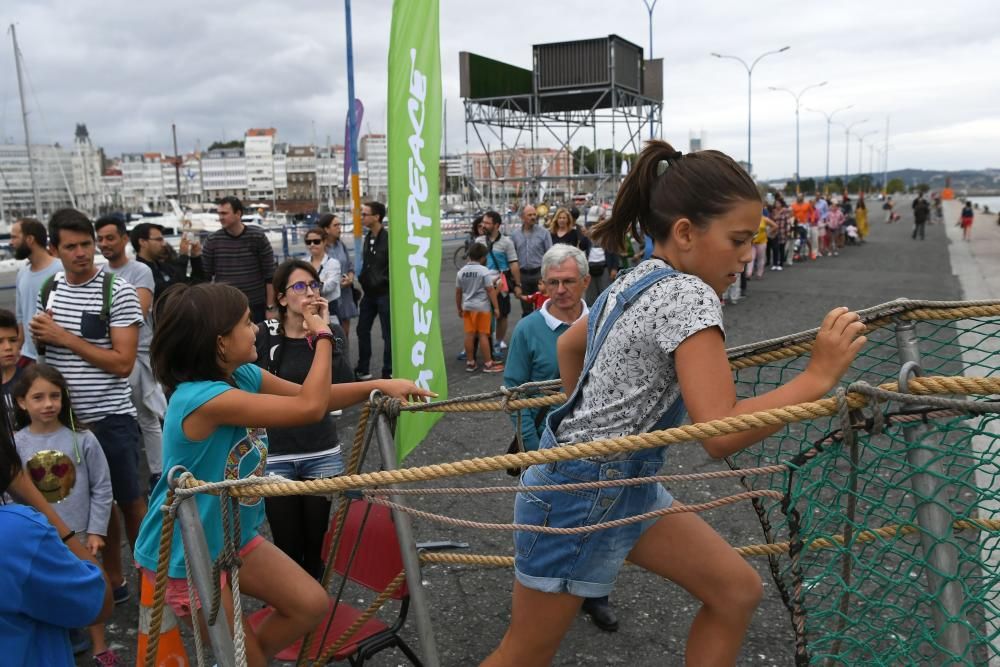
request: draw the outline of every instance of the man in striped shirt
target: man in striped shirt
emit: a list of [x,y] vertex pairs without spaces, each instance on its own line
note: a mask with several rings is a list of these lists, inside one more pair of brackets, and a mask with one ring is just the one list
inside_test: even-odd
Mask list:
[[204,271],[208,279],[232,285],[243,291],[247,297],[253,322],[258,323],[277,314],[272,281],[274,270],[274,257],[271,245],[263,230],[255,226],[247,226],[242,223],[243,205],[237,197],[229,196],[222,199],[217,210],[222,228],[209,236],[202,254]]
[[63,374],[68,385],[75,419],[87,425],[102,446],[110,469],[114,500],[119,510],[113,511],[108,529],[104,566],[114,589],[116,604],[128,600],[128,591],[122,571],[120,515],[124,515],[126,532],[133,549],[140,524],[147,510],[144,490],[139,483],[139,432],[128,379],[136,359],[140,325],[144,322],[136,289],[124,280],[110,279],[110,300],[105,295],[105,271],[95,265],[95,228],[85,214],[73,209],[60,209],[49,220],[49,235],[51,247],[63,264],[63,271],[55,275],[52,287],[43,303],[44,286],[38,297],[36,314],[30,324],[30,331],[40,352],[44,346],[45,361]]

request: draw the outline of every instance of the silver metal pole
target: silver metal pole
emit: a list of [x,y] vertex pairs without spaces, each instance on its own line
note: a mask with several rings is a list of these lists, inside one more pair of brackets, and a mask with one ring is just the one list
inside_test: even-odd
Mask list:
[[15,58],[17,81],[20,101],[27,154],[29,174],[35,208],[35,214],[37,218],[42,219],[42,212],[39,187],[37,183],[27,116],[28,115],[23,86],[21,55],[17,42],[15,25],[11,23],[10,28]]
[[[439,667],[440,663],[426,595],[422,585],[422,577],[419,558],[411,523],[408,515],[394,509],[392,513],[402,556],[411,603],[416,619],[417,631],[425,663],[430,667]],[[386,414],[380,413],[377,419],[375,436],[378,442],[384,469],[393,470],[397,468],[397,454],[393,435]],[[390,501],[402,505],[406,503],[401,495],[390,495]]]
[[[212,561],[198,512],[196,503],[193,497],[178,501],[177,512],[177,520],[180,526],[184,546],[186,567],[190,568],[198,595],[203,605],[207,625],[208,620],[206,606],[212,599]],[[220,667],[235,667],[235,648],[227,616],[221,609],[214,625],[208,625],[209,637],[215,659]],[[186,470],[181,466],[176,466],[169,471],[168,476],[171,486],[175,488],[179,475]]]
[[[963,655],[969,643],[968,630],[964,623],[963,608],[964,597],[961,584],[958,580],[958,551],[953,540],[952,517],[947,508],[949,493],[943,468],[934,449],[922,445],[922,440],[929,428],[921,423],[912,421],[912,426],[903,427],[903,433],[907,443],[907,461],[914,471],[911,484],[917,505],[917,521],[920,531],[922,549],[927,562],[927,578],[929,597],[938,603],[931,606],[938,644],[955,656]],[[896,322],[896,338],[899,358],[905,366],[900,378],[902,386],[911,371],[910,361],[919,368],[920,356],[915,322]]]

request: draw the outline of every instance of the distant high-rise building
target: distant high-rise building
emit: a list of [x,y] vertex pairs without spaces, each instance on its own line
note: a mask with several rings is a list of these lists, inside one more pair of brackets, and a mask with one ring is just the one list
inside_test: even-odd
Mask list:
[[705,131],[703,129],[697,137],[693,131],[689,133],[689,148],[688,152],[696,152],[707,148],[707,143]]
[[24,215],[34,216],[36,212],[31,178],[33,172],[42,210],[37,212],[44,217],[61,208],[70,206],[72,201],[70,194],[74,177],[72,159],[72,153],[57,145],[32,145],[33,170],[29,171],[28,150],[22,142],[21,144],[0,144],[0,195],[4,217],[11,219]]
[[371,198],[384,200],[387,196],[388,182],[387,137],[383,134],[368,134],[360,138],[359,147],[359,169],[364,187],[364,195]]
[[237,148],[212,149],[203,154],[201,165],[201,173],[204,198],[209,201],[216,201],[226,196],[236,196],[242,200],[247,198],[248,185],[246,160],[243,149]]
[[275,198],[274,150],[277,130],[273,128],[258,129],[254,128],[247,131],[244,141],[244,151],[246,167],[247,187],[247,197],[252,200],[270,201]]

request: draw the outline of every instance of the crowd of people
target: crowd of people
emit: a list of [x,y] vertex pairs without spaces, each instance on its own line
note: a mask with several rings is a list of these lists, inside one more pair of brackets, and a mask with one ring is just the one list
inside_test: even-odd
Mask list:
[[[378,201],[364,204],[364,268],[356,278],[335,216],[325,216],[304,237],[308,256],[277,264],[264,233],[243,224],[240,200],[226,197],[218,206],[222,228],[202,240],[185,236],[175,256],[157,225],[145,222],[128,232],[120,216],[91,220],[75,209],[58,210],[47,223],[21,219],[13,235],[18,257],[28,260],[18,275],[15,313],[0,311],[0,360],[5,408],[0,436],[0,489],[27,506],[0,505],[0,539],[19,545],[0,554],[0,571],[10,593],[0,605],[0,615],[19,633],[21,655],[54,654],[49,664],[73,664],[72,652],[90,646],[98,665],[120,663],[104,639],[103,624],[131,596],[120,553],[128,543],[145,585],[153,585],[163,519],[169,483],[163,473],[180,464],[203,481],[220,481],[270,474],[303,481],[344,472],[335,414],[379,391],[400,399],[419,400],[433,396],[406,379],[392,379],[386,210]],[[741,299],[740,282],[798,263],[832,257],[869,233],[865,201],[797,198],[789,207],[779,195],[762,202],[754,181],[729,157],[714,150],[683,155],[664,142],[650,141],[625,180],[613,209],[580,219],[572,208],[556,208],[544,225],[535,206],[524,206],[508,235],[496,211],[476,219],[466,264],[456,275],[455,306],[463,323],[466,370],[502,373],[505,386],[559,378],[570,397],[558,410],[528,410],[512,417],[511,451],[543,449],[579,441],[623,437],[675,426],[686,418],[705,421],[818,398],[833,388],[864,342],[859,316],[839,307],[824,318],[806,371],[770,393],[737,401],[723,343],[722,302]],[[695,514],[677,513],[583,536],[515,531],[515,583],[510,627],[487,665],[542,665],[550,663],[574,615],[582,608],[602,631],[620,626],[608,599],[624,559],[684,586],[701,604],[686,644],[689,664],[732,664],[762,592],[759,576]],[[323,497],[240,499],[241,590],[275,609],[268,622],[246,633],[248,663],[261,665],[318,623],[328,609],[328,597],[318,581],[331,502]],[[535,490],[516,494],[514,523],[566,527],[600,523],[667,508],[675,501],[661,484],[641,484],[568,493],[544,490],[547,485],[654,476],[664,463],[664,447],[512,471]],[[189,595],[181,538],[175,532],[165,602],[185,623],[204,623],[197,596]],[[226,539],[217,496],[204,496],[197,505],[211,555],[221,554]],[[774,427],[705,440],[708,455],[724,457],[769,436]],[[371,334],[377,318],[384,338],[381,379],[373,379]],[[353,319],[358,350],[352,365],[348,341]],[[514,299],[523,317],[508,326]],[[258,532],[266,516],[273,542]],[[231,596],[222,595],[225,612],[232,621]],[[139,475],[144,451],[150,477]],[[94,263],[97,249],[108,263]]]
[[[0,505],[0,539],[19,545],[0,554],[7,597],[0,605],[0,645],[15,647],[11,664],[71,665],[74,655],[90,650],[97,665],[121,664],[105,639],[104,624],[115,606],[133,599],[121,558],[127,544],[147,585],[151,585],[159,551],[162,512],[169,484],[163,473],[180,464],[202,479],[217,481],[271,473],[298,480],[334,476],[344,471],[335,417],[343,408],[364,401],[374,389],[398,398],[423,399],[432,395],[405,379],[392,379],[389,347],[387,233],[381,225],[386,209],[375,201],[364,206],[370,240],[357,294],[349,250],[340,240],[339,222],[327,215],[304,236],[308,256],[276,265],[270,243],[259,228],[243,225],[241,201],[228,197],[219,204],[220,230],[203,239],[185,234],[176,253],[166,242],[162,226],[144,222],[127,231],[123,216],[105,216],[94,222],[77,209],[57,210],[46,224],[27,217],[16,222],[11,233],[16,257],[25,261],[16,278],[15,312],[0,310],[0,370],[4,410],[0,416],[0,491],[32,508]],[[243,591],[272,605],[277,613],[247,640],[249,663],[258,666],[314,626],[328,608],[326,593],[317,581],[322,569],[321,546],[331,510],[328,498],[296,498],[241,503]],[[182,547],[178,542],[168,572],[167,602],[178,617],[192,621]],[[217,497],[198,502],[210,548],[218,554],[223,538]],[[386,350],[380,380],[367,373],[371,330],[376,314],[381,318]],[[350,368],[347,330],[358,318],[359,365]],[[270,522],[273,544],[258,534],[265,513]],[[144,458],[150,476],[140,474]],[[99,250],[107,263],[94,261]]]

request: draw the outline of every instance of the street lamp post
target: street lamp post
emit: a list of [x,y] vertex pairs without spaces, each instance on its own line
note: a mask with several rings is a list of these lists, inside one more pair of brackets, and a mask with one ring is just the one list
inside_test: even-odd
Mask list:
[[865,123],[869,119],[863,119],[850,124],[838,123],[836,124],[845,128],[845,160],[844,179],[843,183],[844,191],[847,191],[847,184],[849,176],[849,155],[850,135],[851,129],[857,125]]
[[879,130],[873,130],[857,136],[859,143],[859,149],[858,153],[859,167],[858,171],[859,177],[859,193],[861,190],[861,178],[863,170],[863,142],[865,138],[879,133]]
[[779,87],[769,87],[769,90],[774,91],[785,92],[791,95],[795,101],[796,139],[796,164],[795,168],[796,194],[800,193],[800,113],[800,101],[802,96],[809,90],[827,85],[827,80],[819,83],[806,86],[797,93],[787,88]]
[[807,108],[807,111],[819,113],[825,116],[827,121],[826,146],[826,169],[824,185],[824,189],[828,190],[830,178],[830,149],[831,127],[833,116],[838,113],[851,109],[854,105],[848,105],[828,113],[822,110],[817,109]]
[[[649,54],[648,58],[651,62],[653,58],[653,28],[652,19],[655,6],[658,0],[643,0],[644,3],[647,9],[649,20]],[[653,113],[651,108],[649,120],[650,128],[650,139],[655,139],[655,131]],[[662,132],[662,118],[661,120],[661,134]]]
[[722,59],[732,59],[741,63],[747,71],[748,77],[748,119],[747,142],[747,163],[748,173],[752,174],[752,152],[751,127],[752,107],[751,103],[752,95],[752,90],[751,86],[753,69],[765,56],[781,53],[790,49],[790,46],[785,46],[779,49],[766,52],[758,56],[749,66],[746,61],[737,56],[721,54],[714,52],[709,55]]

